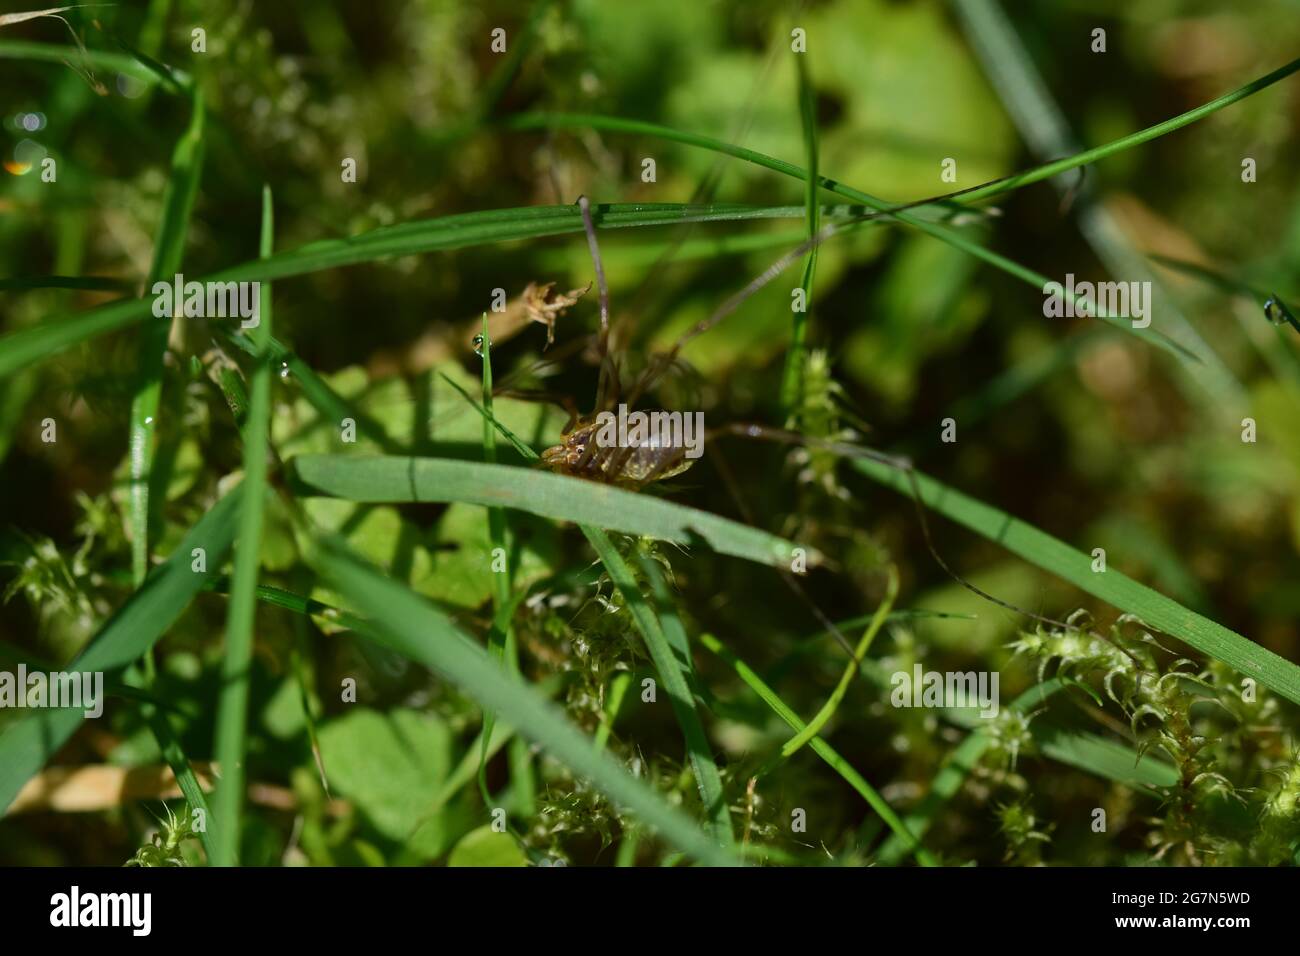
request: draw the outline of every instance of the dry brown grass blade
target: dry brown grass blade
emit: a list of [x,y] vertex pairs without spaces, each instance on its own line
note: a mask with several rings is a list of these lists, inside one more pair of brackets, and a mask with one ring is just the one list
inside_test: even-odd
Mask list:
[[[50,767],[35,776],[24,785],[7,812],[7,816],[23,813],[44,812],[76,813],[101,811],[138,801],[178,799],[183,795],[170,768],[165,763],[130,768],[104,764],[74,767]],[[255,782],[248,785],[250,802],[290,813],[298,808],[298,798],[289,788]],[[194,762],[193,767],[197,779],[204,792],[210,792],[218,772],[211,762]],[[326,810],[331,816],[343,815],[350,809],[349,802],[335,798],[327,801]]]
[[43,10],[4,14],[0,14],[0,26],[6,26],[43,17],[50,17],[63,20],[58,14],[75,8],[75,4],[61,7],[49,8]]
[[66,11],[101,6],[112,6],[112,4],[82,4],[5,14],[0,14],[0,27],[8,26],[44,17],[59,20],[67,27],[82,57],[84,65],[80,68],[69,61],[63,61],[67,66],[80,74],[98,95],[107,95],[107,90],[95,77],[89,66],[89,56],[86,47],[69,21],[60,15]]

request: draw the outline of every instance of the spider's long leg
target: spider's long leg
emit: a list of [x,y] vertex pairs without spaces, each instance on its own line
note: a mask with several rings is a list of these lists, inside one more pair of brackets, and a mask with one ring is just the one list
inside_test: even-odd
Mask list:
[[[851,643],[810,596],[791,571],[779,566],[778,571],[783,580],[802,602],[810,608],[821,627],[835,639],[852,658],[855,652]],[[724,456],[718,453],[716,447],[710,455],[710,460],[717,469],[724,484],[746,523],[757,528],[753,514],[741,493],[732,471]]]
[[584,194],[578,200],[589,249],[597,279],[599,292],[600,330],[598,342],[598,353],[600,365],[596,405],[597,410],[605,408],[612,387],[616,388],[618,371],[610,356],[609,347],[609,298],[607,281],[601,257],[589,200]]
[[600,254],[588,198],[583,194],[577,199],[583,221],[590,253],[592,258],[598,283],[601,330],[602,336],[608,337],[609,317],[609,299],[607,282]]
[[1039,614],[1004,600],[983,590],[952,569],[939,552],[934,543],[918,479],[910,459],[892,455],[862,446],[819,439],[786,430],[751,424],[733,424],[711,430],[711,435],[730,434],[826,450],[844,456],[865,458],[893,467],[906,477],[924,541],[932,558],[946,574],[963,587],[985,600],[1003,608],[1046,624],[1069,630],[1079,630],[1078,626]]
[[492,390],[494,397],[514,398],[518,400],[548,404],[562,409],[570,417],[561,432],[566,434],[571,430],[579,417],[580,413],[573,397],[543,390],[503,387]]
[[562,367],[565,360],[586,348],[588,344],[588,336],[580,336],[557,345],[546,352],[545,356],[527,365],[507,373],[497,384],[498,390],[512,387],[514,383],[529,376],[544,377],[543,371]]
[[1008,176],[950,192],[870,211],[826,226],[775,262],[765,271],[728,299],[711,315],[683,334],[668,351],[655,357],[638,379],[629,402],[630,406],[646,391],[676,357],[683,346],[691,340],[707,331],[731,314],[747,299],[755,294],[808,252],[837,233],[851,226],[881,218],[893,218],[899,213],[923,206],[951,202],[964,195],[985,189],[990,186],[1015,180],[1017,176]]
[[[621,307],[619,316],[612,319],[611,334],[616,342],[630,343],[641,313],[646,310],[648,293],[662,287],[668,269],[688,238],[699,229],[700,223],[687,222],[674,227],[671,240],[640,280],[629,301]],[[726,138],[728,142],[738,143],[747,141],[757,109],[770,82],[770,75],[781,57],[787,41],[776,30],[762,68],[752,85],[745,104],[738,112]],[[716,154],[708,170],[693,191],[688,201],[692,205],[711,204],[728,166],[734,159],[724,154]],[[799,0],[798,9],[802,10],[808,0]]]
[[684,333],[667,352],[655,356],[635,384],[629,403],[630,407],[677,356],[682,347],[720,322],[812,249],[847,227],[880,218],[892,218],[896,213],[941,201],[982,188],[986,183],[952,193],[921,199],[875,211],[863,213],[837,223],[830,223],[799,245],[779,258],[762,273],[726,300],[709,316]]

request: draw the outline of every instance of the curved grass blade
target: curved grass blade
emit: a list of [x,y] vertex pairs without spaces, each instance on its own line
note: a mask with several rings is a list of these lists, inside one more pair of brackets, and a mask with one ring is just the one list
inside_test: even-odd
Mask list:
[[[680,544],[704,543],[715,551],[767,565],[789,567],[795,545],[769,533],[694,508],[586,480],[530,469],[446,459],[390,456],[304,455],[290,459],[285,469],[297,493],[338,497],[364,503],[461,502],[517,509],[548,518],[585,524],[633,535],[643,535]],[[809,561],[815,563],[821,555],[809,552]]]
[[1178,770],[1173,764],[1147,753],[1139,759],[1132,747],[1096,734],[1068,732],[1058,728],[1035,725],[1031,728],[1038,750],[1046,757],[1136,789],[1155,791],[1176,786],[1180,778]]
[[[883,212],[891,211],[891,203],[776,158],[709,137],[648,122],[600,115],[537,112],[514,115],[501,123],[501,128],[518,130],[539,129],[584,128],[652,136],[729,155],[800,180],[815,181],[819,187]],[[1300,70],[1300,57],[1270,73],[1216,99],[1170,119],[1102,145],[997,180],[942,196],[926,206],[962,199],[966,203],[992,198],[1098,161],[1191,124],[1256,93]],[[1051,281],[1047,277],[974,243],[959,233],[929,221],[914,210],[893,212],[892,217],[916,228],[1042,290]],[[1204,362],[1205,357],[1166,335],[1148,328],[1134,328],[1129,321],[1097,312],[1097,318],[1187,361]]]
[[[253,260],[195,280],[204,282],[267,281],[396,257],[517,240],[583,232],[581,214],[576,206],[539,206],[461,214],[382,227],[355,237],[320,241],[261,260]],[[54,316],[33,327],[0,336],[0,379],[88,339],[150,320],[153,299],[142,298],[118,301],[70,316]],[[806,209],[796,206],[707,205],[634,203],[592,206],[593,216],[602,229],[633,228],[689,222],[728,222],[804,218]],[[849,219],[861,212],[854,207],[834,206],[821,209],[824,218]]]
[[[944,766],[934,778],[929,789],[917,807],[903,819],[904,827],[918,839],[923,838],[937,813],[957,793],[970,771],[974,768],[993,741],[992,735],[984,728],[972,732],[953,752]],[[1052,679],[1034,686],[1013,701],[1009,708],[1023,713],[1032,710],[1065,686],[1058,679]],[[889,838],[879,851],[878,858],[883,865],[894,865],[909,852],[909,845],[895,834]]]
[[[109,620],[87,648],[66,670],[115,673],[139,659],[170,627],[209,580],[215,578],[232,544],[235,517],[243,490],[237,486],[207,511],[169,558],[151,571],[143,584]],[[77,729],[84,718],[82,710],[46,709],[11,726],[0,738],[0,806],[8,807],[21,788]],[[200,573],[192,570],[195,549],[203,549],[207,570]]]
[[[719,842],[726,846],[734,844],[729,808],[723,792],[721,778],[697,709],[692,684],[693,671],[686,635],[670,603],[660,599],[661,614],[671,624],[666,624],[651,607],[649,601],[641,592],[631,570],[605,533],[599,529],[584,526],[583,530],[618,590],[623,596],[644,639],[683,733],[687,753],[707,817]],[[667,590],[654,559],[643,556],[640,565],[658,596],[667,598]],[[671,625],[673,636],[671,643],[666,633]]]
[[[490,350],[491,345],[486,311],[483,315],[482,331],[477,340],[482,362],[482,398],[486,416],[483,423],[483,444],[484,462],[496,465],[496,432],[492,423],[492,374]],[[494,572],[492,576],[493,621],[488,638],[489,653],[499,662],[505,658],[509,620],[501,620],[505,608],[510,607],[510,586],[508,576]],[[495,712],[486,709],[483,714],[483,728],[478,775],[479,788],[485,806],[492,806],[486,779],[487,752],[496,718]],[[507,554],[505,512],[500,507],[488,507],[489,540],[494,553]]]
[[333,588],[369,619],[370,624],[405,655],[444,675],[485,708],[496,710],[505,721],[536,742],[581,777],[585,777],[611,799],[635,813],[643,823],[656,827],[663,839],[702,862],[713,865],[735,865],[740,861],[644,783],[633,777],[609,755],[596,753],[591,741],[567,720],[562,712],[531,687],[512,678],[491,660],[486,651],[453,625],[440,611],[406,588],[350,554],[341,542],[326,538],[311,559]]
[[[807,334],[808,310],[811,306],[813,281],[820,244],[815,244],[808,251],[800,284],[803,295],[803,309],[792,310],[792,334],[781,385],[781,407],[788,413],[801,405]],[[819,230],[818,182],[819,150],[814,91],[809,73],[806,56],[796,56],[798,92],[801,123],[803,131],[808,174],[806,180],[807,239],[814,240]]]
[[65,289],[91,291],[103,291],[129,293],[135,289],[136,285],[134,281],[114,277],[50,275],[6,278],[0,279],[0,291],[21,291],[37,289]]
[[198,833],[210,863],[217,858],[217,835],[221,831],[219,821],[214,821],[212,812],[202,788],[191,766],[178,735],[172,727],[166,715],[149,703],[141,709],[159,745],[162,756],[172,770],[178,784],[191,810],[202,811],[204,826]]
[[[494,572],[492,578],[494,616],[489,635],[489,647],[498,661],[505,660],[512,674],[519,676],[518,651],[511,623],[515,609],[526,594],[522,591],[511,597],[511,576],[508,567],[506,573]],[[487,316],[484,312],[481,339],[483,408],[484,412],[483,437],[484,460],[489,464],[496,464],[496,433],[492,411],[493,386],[490,351],[491,346]],[[517,810],[531,814],[534,801],[534,790],[529,756],[525,747],[517,737],[510,749],[511,781],[517,796]],[[488,507],[489,536],[494,561],[497,554],[509,557],[507,516],[504,508]],[[490,805],[486,778],[487,752],[496,718],[495,712],[485,711],[478,778],[480,792],[486,805]]]
[[[815,736],[808,742],[811,749],[839,774],[856,791],[890,828],[905,847],[912,851],[922,866],[937,866],[935,859],[922,847],[917,839],[888,804],[850,764],[820,737]],[[707,649],[727,663],[770,709],[797,732],[803,732],[807,726],[761,677],[712,635],[700,634],[700,641]]]
[[[170,320],[146,324],[139,341],[139,372],[131,407],[129,454],[130,467],[129,506],[133,577],[137,585],[145,579],[149,565],[150,484],[163,376],[163,361],[171,325]],[[148,281],[149,288],[157,281],[167,281],[180,269],[189,222],[201,175],[202,165],[205,109],[202,93],[195,88],[192,98],[190,125],[175,147],[169,179],[164,194],[163,209]]]
[[[132,56],[88,48],[80,51],[79,56],[84,63],[103,70],[121,73],[135,80],[149,84],[157,84],[160,78],[150,69]],[[0,59],[67,64],[74,48],[61,44],[8,40],[0,40]]]
[[[1300,703],[1300,667],[1229,629],[1193,611],[1111,567],[1103,574],[1093,573],[1091,557],[1031,525],[915,471],[925,505],[1119,609],[1134,614],[1148,626],[1179,639],[1199,651],[1222,662],[1295,703]],[[911,493],[909,481],[895,469],[860,457],[852,464],[865,475],[907,496]]]
[[605,747],[632,681],[632,674],[628,671],[619,671],[611,678],[605,699],[602,718],[594,737],[594,747],[599,752]]
[[[1263,90],[1300,70],[1300,57],[1274,71],[1222,96],[1169,119],[1101,145],[983,184],[947,195],[944,200],[960,199],[967,203],[995,197],[1101,160],[1189,125]],[[788,162],[702,135],[680,131],[654,123],[595,114],[572,114],[549,112],[515,114],[501,122],[501,128],[522,130],[533,129],[586,128],[652,136],[727,154],[801,180],[809,179],[808,171]],[[826,176],[816,177],[819,187],[879,210],[888,207],[886,201],[846,186]],[[908,217],[899,214],[898,218],[906,222]]]
[[[1009,115],[1037,156],[1043,158],[1080,153],[1069,126],[1020,39],[1015,28],[996,0],[950,0],[993,87],[997,90]],[[1092,201],[1091,190],[1084,187],[1074,210],[1080,230],[1110,273],[1127,281],[1146,282],[1158,294],[1149,307],[1158,310],[1170,335],[1201,359],[1201,363],[1186,367],[1203,391],[1196,394],[1210,402],[1215,412],[1236,418],[1247,397],[1241,383],[1188,320],[1133,245],[1120,223],[1104,204]],[[1054,183],[1066,202],[1072,201],[1078,184],[1059,176]],[[1159,126],[1143,132],[1153,138],[1160,135]],[[1208,115],[1215,104],[1206,104],[1199,116]],[[1243,97],[1250,94],[1238,92],[1229,96]]]
[[[215,753],[222,772],[215,799],[222,837],[214,863],[222,867],[238,864],[240,821],[244,792],[247,716],[257,582],[267,482],[268,445],[270,429],[270,398],[272,378],[266,347],[272,324],[272,297],[270,283],[260,285],[259,323],[251,335],[261,352],[252,371],[248,409],[243,435],[244,490],[227,613],[225,650],[222,663],[222,681],[216,719]],[[273,252],[273,208],[270,186],[263,189],[260,252],[264,258]]]
[[764,765],[754,776],[761,777],[772,771],[778,765],[791,757],[820,732],[833,715],[844,697],[866,654],[890,612],[897,596],[899,583],[896,570],[890,565],[888,590],[884,599],[878,607],[846,667],[836,687],[824,705],[807,725],[784,744],[775,758]]

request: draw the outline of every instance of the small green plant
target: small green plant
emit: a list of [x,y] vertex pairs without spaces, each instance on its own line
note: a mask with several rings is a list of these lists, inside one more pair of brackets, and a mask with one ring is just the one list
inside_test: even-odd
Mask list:
[[192,829],[192,813],[188,804],[182,807],[179,816],[164,804],[167,820],[158,819],[160,828],[153,833],[149,843],[139,848],[133,857],[123,865],[130,867],[182,867],[187,865],[182,854],[183,842],[197,835]]
[[[1276,713],[1276,701],[1260,703],[1253,692],[1245,693],[1230,670],[1213,664],[1203,666],[1164,647],[1136,617],[1124,614],[1103,635],[1085,627],[1069,630],[1039,627],[1010,644],[1016,653],[1037,660],[1040,681],[1054,665],[1054,676],[1087,695],[1091,704],[1115,706],[1125,718],[1138,761],[1157,753],[1172,760],[1177,782],[1161,791],[1156,812],[1144,818],[1147,828],[1144,838],[1154,859],[1182,865],[1217,864],[1272,864],[1293,857],[1300,819],[1296,804],[1296,756],[1286,751],[1277,727],[1260,722],[1260,714]],[[1088,624],[1081,612],[1070,623]]]

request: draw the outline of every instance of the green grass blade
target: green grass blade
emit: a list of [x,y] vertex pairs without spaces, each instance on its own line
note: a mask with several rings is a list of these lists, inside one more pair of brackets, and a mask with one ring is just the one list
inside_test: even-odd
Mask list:
[[891,610],[898,591],[898,578],[896,570],[891,566],[889,570],[889,584],[885,598],[877,609],[873,617],[831,696],[804,729],[800,731],[784,744],[774,764],[764,767],[759,776],[769,772],[775,764],[787,760],[819,733],[832,717],[858,671],[862,661]]
[[[647,122],[592,114],[536,113],[523,113],[504,120],[501,128],[522,130],[539,129],[583,128],[652,136],[729,155],[801,180],[816,181],[819,187],[879,211],[889,211],[893,204],[824,176],[816,176],[794,164],[709,137]],[[955,194],[967,203],[994,197],[1095,162],[1181,128],[1248,97],[1300,70],[1300,58],[1219,98],[1163,122],[1082,152]],[[917,210],[897,211],[893,217],[961,250],[1041,290],[1051,279],[983,247],[955,231],[925,220]],[[1150,328],[1134,328],[1128,320],[1100,314],[1096,317],[1186,361],[1201,362],[1206,360],[1178,341]]]
[[632,674],[627,671],[618,671],[610,681],[605,700],[601,722],[594,736],[594,747],[599,752],[605,748],[627,692],[632,682]]
[[[272,288],[269,283],[260,285],[259,325],[252,330],[252,338],[262,349],[251,374],[249,409],[243,434],[244,492],[227,615],[225,650],[222,663],[222,681],[216,721],[215,751],[222,775],[215,796],[220,835],[215,865],[230,866],[238,864],[240,821],[244,792],[247,716],[257,584],[266,492],[272,373],[265,347],[272,331]],[[273,208],[270,186],[263,189],[260,252],[264,258],[273,252]]]
[[[149,565],[150,484],[161,393],[164,355],[172,322],[170,318],[147,323],[141,333],[139,348],[139,372],[131,408],[129,457],[130,461],[129,516],[131,535],[133,577],[137,585],[145,579]],[[163,210],[148,280],[149,288],[157,281],[168,281],[179,271],[183,257],[185,239],[201,175],[204,139],[205,108],[202,94],[196,90],[193,94],[190,125],[175,147],[169,179],[164,193]]]
[[218,842],[216,835],[219,829],[205,795],[194,773],[178,736],[165,715],[153,706],[147,704],[141,709],[158,743],[163,757],[170,767],[191,810],[202,810],[203,828],[198,834],[210,863],[216,858]]
[[[1080,153],[1069,127],[1019,38],[1014,26],[995,0],[950,0],[991,82],[1026,141],[1040,159]],[[1247,398],[1239,380],[1190,323],[1127,236],[1124,228],[1104,204],[1091,200],[1091,189],[1084,188],[1074,211],[1082,233],[1110,273],[1127,281],[1148,282],[1157,293],[1150,307],[1158,311],[1169,335],[1202,360],[1187,367],[1193,381],[1202,389],[1191,392],[1212,402],[1216,413],[1236,417]],[[1078,187],[1061,176],[1054,184],[1063,195]],[[1199,108],[1203,117],[1229,102],[1216,107],[1212,103]],[[1158,125],[1139,134],[1151,138],[1161,135]],[[1116,152],[1145,138],[1121,146],[1116,144],[1101,148]],[[1237,91],[1230,103],[1250,93]]]
[[[170,627],[210,579],[216,577],[229,550],[242,489],[235,488],[213,506],[187,534],[175,553],[152,571],[144,583],[109,620],[79,658],[67,666],[66,670],[115,673],[139,659]],[[48,709],[14,724],[0,736],[0,806],[8,807],[24,783],[34,775],[80,725],[84,717],[82,710]],[[204,549],[207,571],[193,572],[193,549]]]
[[[881,818],[903,844],[915,854],[919,863],[926,866],[936,865],[936,861],[920,844],[918,840],[888,804],[853,767],[822,738],[814,736],[809,742],[811,749],[849,784]],[[802,732],[807,726],[798,716],[760,676],[711,634],[700,634],[700,641],[707,649],[727,663],[772,711],[797,732]]]
[[[385,456],[305,455],[291,459],[286,467],[299,493],[333,496],[364,503],[461,502],[517,509],[552,519],[569,521],[633,535],[643,535],[684,545],[704,543],[717,552],[768,565],[789,567],[795,545],[783,539],[707,512],[595,482],[530,469],[446,459]],[[810,562],[815,562],[821,555],[809,553]]]
[[[1109,142],[958,193],[965,203],[995,197],[1101,160],[1189,125],[1263,90],[1300,70],[1300,57],[1274,71],[1222,96],[1169,119]],[[680,131],[654,123],[593,114],[574,114],[535,112],[515,115],[501,122],[502,128],[522,130],[534,129],[587,128],[658,137],[726,154],[802,180],[809,179],[808,171],[788,162],[702,135]],[[883,200],[851,188],[826,177],[816,177],[819,187],[875,208],[886,206]]]
[[705,693],[700,686],[695,670],[689,641],[661,565],[647,553],[637,553],[638,564],[649,585],[656,614],[660,621],[665,639],[673,653],[693,694],[704,697]]
[[324,576],[371,624],[407,656],[442,674],[485,707],[498,711],[504,720],[544,747],[554,757],[657,830],[668,843],[710,865],[734,865],[740,861],[644,783],[632,776],[610,756],[596,753],[591,740],[574,727],[559,710],[534,689],[512,678],[492,661],[485,650],[458,629],[439,611],[403,586],[350,555],[341,543],[325,540],[313,560]]
[[[803,310],[792,310],[792,334],[781,386],[781,406],[788,413],[800,406],[802,394],[802,380],[806,350],[808,316],[812,303],[812,288],[819,248],[816,244],[808,252],[800,285],[803,295]],[[815,95],[805,54],[794,57],[797,67],[799,111],[804,138],[808,176],[806,182],[807,239],[812,240],[820,229],[818,200],[819,162],[819,150]]]
[[134,291],[136,283],[130,280],[104,276],[79,276],[43,275],[0,279],[0,291],[22,291],[38,289],[67,289],[89,291],[102,291],[128,293]]
[[[267,281],[397,257],[531,238],[580,233],[584,230],[577,206],[541,206],[467,213],[382,227],[357,236],[317,242],[261,260],[250,261],[195,280],[204,282]],[[0,338],[0,379],[90,338],[144,322],[152,316],[152,297],[117,301],[73,316],[54,316],[33,327],[12,332]],[[807,211],[801,206],[755,206],[736,204],[602,204],[592,207],[593,218],[602,229],[634,228],[690,222],[729,222],[803,218]],[[842,219],[861,213],[860,209],[840,206],[822,209],[823,217]]]
[[[1181,640],[1197,650],[1224,663],[1293,702],[1300,703],[1300,667],[1227,628],[1109,567],[1103,574],[1092,571],[1092,558],[1033,526],[917,472],[923,500],[932,509],[1000,545],[1028,561],[1120,609],[1133,614],[1149,626]],[[866,459],[855,459],[853,466],[874,480],[908,496],[911,490],[906,478],[894,468]]]
[[[958,791],[970,772],[994,741],[985,728],[973,732],[957,747],[932,781],[929,789],[917,808],[904,818],[905,827],[918,839],[923,838],[937,814]],[[1027,714],[1065,686],[1060,681],[1053,679],[1036,685],[1016,698],[1009,707],[1014,710]],[[910,848],[904,840],[895,835],[890,837],[879,851],[878,858],[882,864],[894,865],[906,855]]]
[[0,59],[54,63],[62,66],[67,63],[82,64],[109,72],[121,73],[141,82],[152,85],[159,83],[159,77],[155,72],[130,55],[91,49],[78,50],[71,45],[11,40],[0,40]]
[[[477,347],[482,359],[482,397],[484,413],[483,432],[484,462],[496,465],[496,431],[493,426],[492,405],[493,392],[489,329],[487,315],[485,311]],[[504,659],[506,651],[506,633],[509,627],[508,621],[498,623],[502,610],[510,605],[510,586],[508,574],[493,573],[491,580],[494,615],[488,638],[489,653],[499,662]],[[483,714],[483,728],[478,776],[479,787],[485,806],[492,806],[486,779],[487,751],[496,717],[493,711],[485,710]],[[489,541],[494,555],[499,551],[507,555],[505,513],[500,507],[488,507]]]
[[1032,729],[1038,749],[1046,757],[1104,778],[1138,789],[1161,789],[1177,786],[1180,774],[1175,766],[1148,753],[1138,759],[1132,747],[1096,734],[1067,732],[1057,728],[1035,724]]
[[[640,564],[659,600],[661,610],[658,616],[640,589],[627,564],[604,532],[596,528],[583,527],[584,532],[628,606],[649,650],[683,734],[688,755],[706,814],[719,841],[727,847],[734,843],[729,807],[725,798],[720,775],[698,711],[692,686],[693,669],[686,635],[668,597],[666,585],[654,559],[644,555]],[[671,625],[673,636],[671,642],[666,633]]]
[[526,461],[535,462],[540,461],[541,456],[495,418],[488,409],[474,401],[465,389],[447,375],[440,372],[442,379],[463,397],[471,407],[483,417],[485,424],[485,428],[491,428],[507,439],[515,449]]

